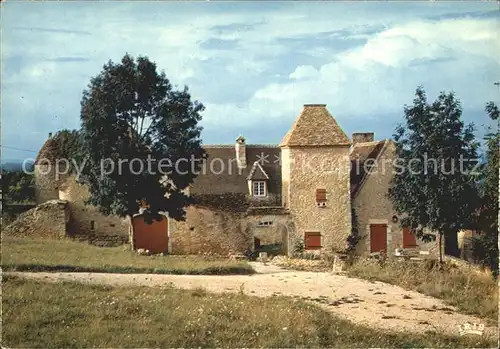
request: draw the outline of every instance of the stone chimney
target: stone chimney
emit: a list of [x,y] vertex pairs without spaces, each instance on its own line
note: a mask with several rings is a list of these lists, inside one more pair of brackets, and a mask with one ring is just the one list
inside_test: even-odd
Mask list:
[[246,148],[245,139],[244,137],[240,135],[236,140],[235,149],[236,155],[236,159],[238,168],[246,168],[247,164],[246,159]]
[[373,142],[374,140],[374,133],[372,132],[366,132],[364,133],[353,133],[352,136],[352,141],[353,145],[357,144],[358,143]]

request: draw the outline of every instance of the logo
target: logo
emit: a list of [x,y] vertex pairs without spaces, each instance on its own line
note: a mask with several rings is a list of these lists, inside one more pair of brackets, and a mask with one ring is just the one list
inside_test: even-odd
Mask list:
[[458,326],[459,328],[459,332],[460,336],[466,335],[469,334],[479,335],[479,336],[483,335],[484,329],[485,328],[484,324],[472,323],[467,322],[463,324]]

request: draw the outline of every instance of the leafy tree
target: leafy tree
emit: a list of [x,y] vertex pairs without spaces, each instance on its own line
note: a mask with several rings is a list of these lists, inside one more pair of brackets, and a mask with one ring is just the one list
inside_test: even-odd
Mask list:
[[35,197],[34,176],[30,174],[26,173],[22,171],[4,171],[1,178],[2,184],[2,192],[3,196],[2,200],[7,204],[21,203],[34,202]]
[[397,212],[402,216],[401,225],[408,227],[416,236],[427,242],[435,237],[431,232],[438,232],[440,239],[440,261],[442,261],[441,250],[441,242],[444,236],[446,254],[458,256],[457,231],[471,225],[471,217],[477,202],[477,188],[474,173],[476,165],[478,144],[474,137],[472,124],[465,125],[461,119],[462,111],[460,103],[452,93],[447,94],[442,92],[432,104],[428,103],[424,88],[418,87],[413,104],[404,108],[404,124],[399,124],[395,131],[397,162],[389,193],[391,199]]
[[53,138],[57,145],[55,157],[60,159],[63,158],[70,160],[77,157],[80,153],[79,149],[80,145],[80,135],[78,130],[72,130],[64,129],[57,132],[53,137]]
[[474,258],[486,266],[490,267],[494,274],[498,276],[498,260],[499,256],[498,241],[499,183],[500,127],[500,112],[498,106],[492,102],[488,102],[485,109],[491,119],[499,122],[497,129],[493,131],[490,126],[485,137],[486,148],[486,165],[482,168],[481,189],[481,203],[477,228],[482,232],[482,235],[472,238],[472,250]]
[[85,166],[79,179],[88,185],[91,195],[88,203],[97,206],[101,213],[132,217],[142,206],[147,222],[161,218],[160,213],[165,211],[171,217],[177,220],[185,220],[185,207],[192,201],[183,191],[195,178],[205,154],[201,145],[199,120],[204,109],[202,104],[192,100],[186,86],[183,90],[175,90],[163,72],[159,73],[155,64],[146,57],[134,58],[126,54],[119,63],[109,62],[104,65],[100,74],[93,78],[84,93],[81,103],[81,151],[85,156]]

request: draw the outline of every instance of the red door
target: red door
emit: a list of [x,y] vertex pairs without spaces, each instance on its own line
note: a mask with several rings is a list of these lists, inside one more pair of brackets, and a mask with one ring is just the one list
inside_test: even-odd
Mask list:
[[408,227],[405,227],[403,230],[403,248],[412,248],[417,246],[415,235],[413,235]]
[[160,221],[153,220],[152,224],[145,223],[143,216],[140,215],[133,218],[133,226],[134,232],[133,236],[135,249],[146,249],[153,253],[163,253],[168,251],[168,231],[167,218],[163,217]]
[[371,252],[378,252],[383,251],[387,252],[387,224],[371,224],[370,227],[370,242]]

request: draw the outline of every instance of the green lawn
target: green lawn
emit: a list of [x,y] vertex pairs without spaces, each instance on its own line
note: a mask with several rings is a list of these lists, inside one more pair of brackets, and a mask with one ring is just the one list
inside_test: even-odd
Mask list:
[[125,247],[106,248],[93,246],[87,243],[70,240],[55,240],[2,237],[2,266],[5,271],[56,271],[79,272],[147,273],[168,274],[250,274],[254,272],[250,265],[244,261],[232,261],[228,259],[211,257],[193,256],[141,256]]
[[480,337],[449,337],[439,334],[387,333],[347,322],[314,305],[285,297],[258,298],[239,294],[211,294],[201,290],[186,291],[170,288],[114,287],[67,283],[49,283],[4,276],[2,288],[3,324],[3,347],[67,348],[114,347],[316,347],[384,347],[401,348],[432,347],[436,348],[495,347],[495,343]]

